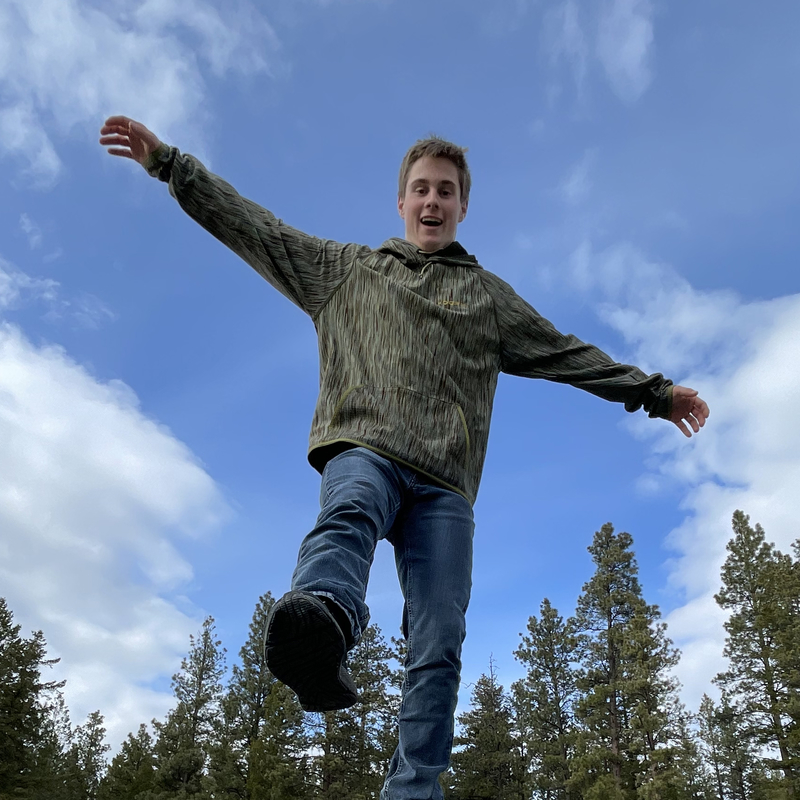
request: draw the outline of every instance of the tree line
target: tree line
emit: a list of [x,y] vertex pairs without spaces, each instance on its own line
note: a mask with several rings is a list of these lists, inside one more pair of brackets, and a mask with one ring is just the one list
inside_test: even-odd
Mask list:
[[[717,701],[706,694],[693,712],[682,704],[673,670],[679,659],[656,606],[644,601],[631,535],[607,524],[597,531],[589,548],[595,572],[584,585],[573,614],[565,619],[546,598],[529,621],[514,655],[525,673],[506,690],[497,680],[493,662],[472,688],[469,709],[460,715],[451,768],[441,779],[447,797],[456,800],[800,800],[800,539],[788,556],[766,541],[763,529],[737,510],[716,602],[730,614],[725,624],[727,669],[715,678]],[[378,627],[370,625],[348,661],[362,700],[349,710],[305,715],[290,690],[274,679],[264,664],[262,642],[265,619],[275,599],[268,593],[259,598],[240,657],[230,670],[212,618],[207,618],[172,681],[175,705],[165,718],[130,733],[109,763],[103,715],[95,710],[83,724],[72,727],[63,697],[63,683],[45,680],[51,665],[41,631],[25,639],[5,601],[0,597],[0,800],[204,800],[214,798],[253,800],[376,800],[394,748],[405,642],[394,638],[387,642]]]

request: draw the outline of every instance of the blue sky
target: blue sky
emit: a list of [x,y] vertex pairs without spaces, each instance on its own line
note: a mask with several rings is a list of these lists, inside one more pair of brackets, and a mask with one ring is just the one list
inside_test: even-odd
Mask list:
[[[165,189],[131,162],[110,158],[97,143],[98,129],[108,114],[123,113],[143,121],[164,140],[198,156],[245,194],[297,227],[320,236],[375,245],[403,231],[395,205],[398,163],[412,141],[433,131],[468,147],[475,188],[458,240],[557,325],[629,362],[699,389],[713,411],[708,428],[688,442],[670,424],[635,415],[568,387],[501,377],[476,521],[476,567],[463,679],[472,684],[493,658],[506,686],[522,673],[511,655],[528,618],[546,596],[567,615],[592,569],[586,546],[605,521],[633,534],[646,598],[660,605],[684,657],[679,670],[687,703],[694,707],[722,664],[723,620],[713,601],[733,510],[742,507],[785,550],[797,535],[800,484],[798,230],[800,159],[797,149],[800,8],[793,3],[598,1],[279,0],[275,2],[10,0],[0,12],[0,588],[25,630],[44,629],[76,723],[97,707],[106,715],[111,745],[170,705],[169,680],[205,614],[212,614],[232,658],[241,645],[258,595],[286,591],[299,543],[316,516],[319,480],[304,458],[317,384],[316,344],[312,322],[184,215]],[[389,545],[379,548],[368,595],[374,618],[388,636],[398,631],[401,603]]]

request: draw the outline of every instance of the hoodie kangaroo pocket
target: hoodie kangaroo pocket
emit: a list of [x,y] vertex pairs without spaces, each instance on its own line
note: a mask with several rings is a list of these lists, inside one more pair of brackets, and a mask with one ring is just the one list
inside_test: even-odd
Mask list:
[[338,403],[331,422],[331,427],[337,434],[364,441],[434,473],[449,476],[466,468],[470,453],[469,433],[463,409],[456,403],[427,395],[402,387],[355,386],[344,392]]

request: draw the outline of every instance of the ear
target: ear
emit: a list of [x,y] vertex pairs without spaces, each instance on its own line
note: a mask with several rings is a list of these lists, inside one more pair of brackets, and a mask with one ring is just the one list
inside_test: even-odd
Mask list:
[[398,210],[399,216],[403,219],[405,219],[404,214],[404,199],[402,196],[398,196]]
[[461,210],[459,218],[459,223],[465,219],[467,213],[468,207],[468,200],[461,203]]

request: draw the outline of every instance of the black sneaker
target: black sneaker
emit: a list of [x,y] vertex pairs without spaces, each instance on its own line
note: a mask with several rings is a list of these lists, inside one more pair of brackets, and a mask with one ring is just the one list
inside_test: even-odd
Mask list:
[[305,711],[323,712],[348,708],[358,701],[356,688],[345,666],[347,648],[345,636],[335,618],[319,597],[306,592],[290,591],[275,603],[268,616],[265,635],[265,659],[270,671],[297,694],[300,704]]

